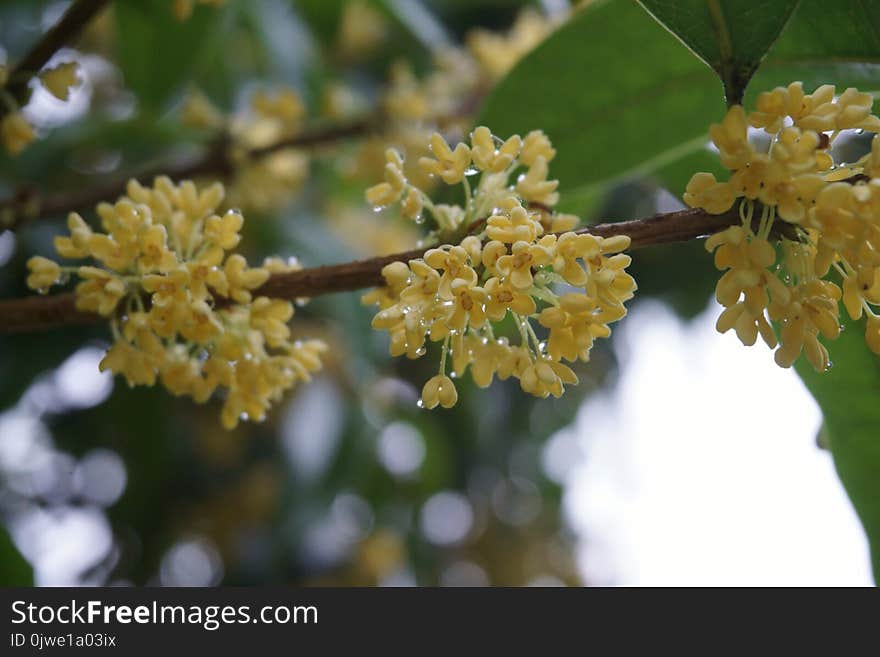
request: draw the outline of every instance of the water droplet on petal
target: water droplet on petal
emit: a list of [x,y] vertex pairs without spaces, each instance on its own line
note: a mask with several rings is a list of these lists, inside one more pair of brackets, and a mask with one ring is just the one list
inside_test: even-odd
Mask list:
[[479,173],[479,169],[473,166],[470,166],[465,170],[464,175],[467,176],[471,176],[475,175]]

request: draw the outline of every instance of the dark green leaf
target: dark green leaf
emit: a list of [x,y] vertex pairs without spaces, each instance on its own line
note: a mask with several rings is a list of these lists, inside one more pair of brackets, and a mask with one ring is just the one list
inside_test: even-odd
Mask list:
[[0,526],[0,581],[4,587],[21,586],[31,586],[33,582],[33,576],[31,566],[22,556],[13,543],[7,531]]
[[870,544],[875,580],[880,576],[880,403],[880,362],[865,344],[863,322],[848,322],[846,329],[837,341],[828,344],[834,367],[826,373],[817,373],[801,358],[796,367],[800,376],[816,399],[824,414],[826,433],[837,471],[867,533]]
[[729,105],[741,103],[744,90],[767,51],[779,35],[797,4],[797,0],[778,0],[760,3],[747,0],[640,0],[641,4],[658,20],[679,38],[717,73],[722,80]]

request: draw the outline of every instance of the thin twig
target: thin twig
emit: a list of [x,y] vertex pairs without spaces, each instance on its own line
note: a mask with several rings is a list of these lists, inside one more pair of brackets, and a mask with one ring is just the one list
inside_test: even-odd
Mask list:
[[[37,74],[58,50],[75,40],[92,18],[104,8],[109,0],[76,0],[67,10],[56,24],[48,30],[16,66],[10,69],[6,91],[13,96],[20,105],[24,105],[29,97],[29,80]],[[0,117],[10,109],[0,106]]]
[[[26,221],[44,219],[90,208],[102,201],[113,200],[124,194],[128,181],[133,178],[149,185],[156,176],[164,175],[175,181],[208,176],[224,180],[232,176],[235,166],[231,158],[228,138],[221,138],[214,141],[199,154],[171,163],[150,167],[132,175],[116,178],[107,183],[83,189],[40,196],[34,189],[22,189],[12,197],[0,201],[0,229],[15,230]],[[249,151],[245,154],[245,159],[260,159],[287,148],[315,148],[353,137],[367,134],[378,125],[375,117],[369,116],[343,123],[318,126],[272,144]]]
[[[291,300],[337,292],[350,291],[382,285],[381,268],[392,262],[409,260],[423,256],[425,248],[336,265],[326,265],[283,274],[275,274],[261,287],[255,291],[256,295]],[[643,219],[594,225],[577,231],[604,237],[627,234],[632,240],[631,249],[655,245],[687,241],[713,233],[726,227],[740,222],[738,211],[734,209],[720,215],[711,215],[699,208],[658,214]],[[100,321],[101,316],[76,310],[74,293],[67,293],[53,296],[38,296],[0,301],[0,333],[35,331]]]

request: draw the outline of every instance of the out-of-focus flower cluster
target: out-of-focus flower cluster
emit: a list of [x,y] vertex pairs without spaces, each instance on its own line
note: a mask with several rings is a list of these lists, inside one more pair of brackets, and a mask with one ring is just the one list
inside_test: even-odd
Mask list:
[[[747,114],[741,106],[732,106],[722,122],[709,128],[723,165],[732,171],[729,181],[718,181],[708,172],[694,174],[683,198],[690,205],[719,215],[739,203],[741,225],[726,229],[707,240],[707,249],[714,250],[716,267],[726,271],[715,288],[718,301],[725,306],[716,326],[721,333],[733,328],[744,345],[755,344],[758,334],[775,352],[776,363],[789,368],[802,352],[815,369],[822,372],[831,366],[828,351],[818,338],[835,339],[840,333],[839,306],[840,300],[853,320],[867,314],[866,340],[871,349],[880,354],[880,319],[872,307],[880,303],[880,141],[874,136],[871,152],[852,165],[835,164],[829,150],[843,130],[880,131],[880,119],[872,113],[873,96],[850,87],[837,97],[834,86],[825,85],[806,95],[799,81],[758,95],[755,110]],[[748,137],[749,125],[773,135],[768,151],[757,150]],[[841,276],[842,286],[827,279],[832,269]],[[786,230],[773,230],[776,218],[785,222]]]
[[[367,294],[363,301],[380,306],[372,327],[390,332],[390,354],[417,358],[425,354],[427,341],[442,343],[439,373],[424,384],[421,402],[425,407],[452,407],[458,396],[452,377],[462,376],[469,367],[474,381],[483,388],[495,379],[518,378],[523,390],[540,397],[562,395],[565,384],[577,383],[576,375],[564,362],[587,361],[595,339],[610,336],[609,324],[625,316],[624,302],[631,298],[637,285],[625,270],[631,259],[622,252],[631,242],[627,236],[604,238],[572,231],[578,222],[577,216],[555,213],[558,181],[548,179],[548,163],[556,154],[548,138],[539,130],[502,141],[482,126],[472,132],[469,144],[459,143],[453,148],[437,133],[430,138],[431,156],[419,159],[419,168],[449,185],[463,185],[464,201],[461,205],[436,204],[404,174],[404,160],[394,148],[386,151],[385,180],[366,191],[367,200],[378,209],[398,202],[403,215],[419,223],[429,216],[433,227],[428,239],[443,244],[408,263],[395,262],[382,269],[386,285]],[[514,344],[500,332],[508,328],[519,338]]]
[[[227,194],[227,205],[261,213],[279,209],[291,201],[309,174],[309,156],[300,148],[277,146],[301,133],[306,115],[306,108],[297,91],[288,87],[281,87],[270,91],[259,89],[252,93],[247,107],[243,111],[227,117],[201,92],[194,90],[189,93],[181,108],[181,121],[187,126],[209,130],[225,135],[229,142],[228,156],[235,169]],[[252,152],[271,147],[271,151],[254,156]]]
[[[467,36],[463,47],[445,46],[434,51],[433,67],[423,76],[419,78],[408,61],[398,60],[390,68],[387,84],[380,96],[380,104],[384,118],[382,134],[366,140],[350,159],[342,161],[343,169],[353,176],[362,176],[381,167],[386,146],[392,145],[405,155],[405,172],[410,179],[424,189],[429,189],[433,182],[417,165],[420,156],[426,155],[430,136],[434,130],[441,130],[447,135],[463,136],[481,97],[521,58],[545,38],[559,22],[527,8],[506,33],[497,33],[482,29],[473,31]],[[346,114],[345,108],[358,106],[349,96],[334,89],[334,97],[339,99],[328,108],[331,114]]]
[[[16,103],[14,98],[2,89],[7,83],[8,72],[5,67],[0,66],[0,104],[6,106],[0,106],[0,141],[9,155],[17,155],[29,144],[36,139],[36,133]],[[64,62],[43,70],[37,75],[37,79],[48,92],[61,101],[68,101],[71,89],[79,84],[79,65],[74,62]]]
[[130,181],[126,195],[114,204],[104,203],[96,207],[104,232],[94,230],[75,212],[68,217],[69,235],[55,237],[55,250],[64,259],[93,259],[96,265],[64,266],[38,255],[28,260],[28,286],[42,292],[74,275],[80,280],[75,289],[77,308],[109,317],[114,340],[100,366],[125,377],[129,385],[154,385],[158,380],[174,395],[187,395],[202,403],[218,391],[224,398],[221,419],[225,427],[234,428],[240,419],[263,420],[270,405],[295,383],[308,380],[321,366],[320,355],[326,348],[322,341],[292,341],[288,323],[294,312],[291,302],[253,295],[272,273],[299,269],[297,263],[271,259],[258,268],[249,267],[243,256],[234,252],[244,220],[238,212],[215,213],[225,194],[219,182],[200,191],[191,181],[176,185],[166,178],[157,178],[152,188]]

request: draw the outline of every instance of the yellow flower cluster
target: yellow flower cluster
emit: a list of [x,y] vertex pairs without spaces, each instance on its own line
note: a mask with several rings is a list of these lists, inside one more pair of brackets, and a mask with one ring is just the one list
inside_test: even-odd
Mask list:
[[[17,155],[29,144],[36,139],[36,134],[33,128],[9,95],[0,94],[0,100],[4,99],[10,104],[7,108],[0,107],[0,139],[6,151],[11,155]],[[65,62],[39,72],[38,78],[47,91],[60,100],[66,102],[69,98],[71,89],[79,84],[79,66],[74,62]],[[0,66],[0,87],[5,86],[7,79],[7,72],[5,67]]]
[[301,130],[306,116],[306,108],[297,91],[288,87],[281,87],[270,92],[260,89],[252,94],[246,110],[228,118],[201,92],[191,91],[184,101],[180,114],[182,123],[188,126],[226,133],[230,143],[230,159],[235,165],[235,173],[227,193],[227,205],[261,213],[277,210],[288,204],[307,178],[309,171],[309,158],[303,150],[294,148],[279,148],[258,157],[251,156],[251,151],[271,146],[296,136]]
[[[693,175],[683,199],[690,205],[718,215],[729,210],[738,202],[741,225],[726,229],[707,240],[707,249],[714,250],[716,267],[725,271],[716,288],[717,299],[725,308],[716,324],[719,331],[735,330],[744,345],[754,344],[759,334],[770,347],[776,347],[775,360],[781,366],[789,368],[802,352],[814,368],[822,372],[831,366],[828,351],[818,338],[835,339],[840,333],[839,306],[841,301],[852,319],[867,315],[866,341],[873,351],[880,354],[880,319],[872,307],[880,303],[880,141],[875,135],[870,153],[848,167],[834,163],[830,149],[842,131],[880,131],[880,119],[872,113],[873,96],[850,88],[838,96],[833,86],[824,85],[807,95],[799,82],[758,95],[755,110],[747,115],[741,106],[732,106],[723,121],[709,130],[724,166],[732,171],[729,181],[717,181],[712,174],[703,172]],[[768,151],[758,150],[749,139],[749,125],[773,135]],[[832,269],[842,278],[842,286],[826,279]],[[782,230],[773,230],[776,217],[784,222]]]
[[[392,149],[388,150],[385,181],[367,190],[367,201],[379,208],[398,201],[404,214],[416,220],[423,211],[433,219],[432,238],[444,244],[426,251],[422,258],[389,264],[382,272],[386,285],[367,294],[363,301],[380,306],[372,327],[390,332],[390,354],[417,358],[425,354],[427,341],[443,343],[439,373],[423,385],[421,404],[428,408],[454,406],[458,397],[452,377],[460,376],[470,367],[474,382],[485,388],[494,379],[518,378],[524,391],[540,397],[561,396],[565,384],[577,383],[577,376],[563,361],[587,361],[595,339],[610,336],[609,324],[625,316],[624,302],[633,297],[636,282],[624,271],[631,259],[621,252],[629,246],[628,236],[604,238],[572,231],[579,218],[554,212],[558,181],[547,179],[548,163],[556,154],[548,138],[539,131],[501,141],[483,126],[472,132],[470,144],[460,143],[453,148],[437,133],[430,140],[431,157],[423,157],[418,164],[429,174],[450,185],[463,184],[464,205],[437,205],[404,175],[402,157]],[[499,331],[510,328],[520,339],[515,345]],[[539,338],[532,320],[546,336]],[[479,182],[474,186],[468,181],[479,174]]]
[[69,235],[55,237],[55,249],[60,257],[71,259],[92,258],[96,264],[66,267],[40,256],[29,259],[28,286],[41,292],[75,274],[80,280],[75,289],[77,308],[110,318],[114,340],[100,366],[125,377],[129,385],[154,385],[158,379],[174,395],[187,395],[202,403],[221,388],[225,398],[221,415],[223,426],[233,429],[240,419],[262,420],[270,406],[287,389],[319,369],[325,345],[318,341],[292,342],[288,322],[294,313],[292,303],[252,294],[275,272],[299,268],[275,259],[258,268],[250,268],[242,255],[234,253],[244,219],[238,212],[215,213],[225,194],[219,182],[200,191],[191,181],[177,185],[160,176],[151,189],[131,180],[126,195],[114,204],[103,203],[96,207],[104,232],[94,230],[75,212],[68,217]]
[[543,40],[557,24],[533,9],[527,9],[521,12],[507,34],[500,34],[484,29],[476,29],[467,36],[467,47],[482,69],[491,79],[496,80],[504,76],[515,63]]

